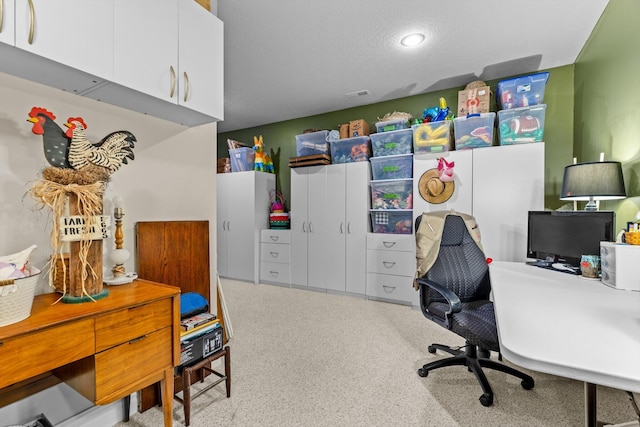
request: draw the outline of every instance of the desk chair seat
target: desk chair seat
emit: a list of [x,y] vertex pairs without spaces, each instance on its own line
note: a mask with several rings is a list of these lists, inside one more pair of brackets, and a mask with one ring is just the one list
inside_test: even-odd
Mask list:
[[[522,387],[527,390],[534,388],[534,379],[528,375],[494,360],[490,360],[490,351],[500,352],[493,302],[489,300],[490,286],[488,267],[483,251],[472,238],[462,217],[452,213],[446,216],[437,258],[434,263],[424,276],[416,280],[419,285],[421,310],[424,316],[464,338],[466,342],[462,348],[454,348],[440,344],[433,344],[428,347],[430,354],[440,350],[454,356],[426,364],[417,371],[421,377],[427,377],[430,371],[446,366],[464,365],[475,375],[483,391],[479,399],[483,406],[493,405],[493,391],[484,373],[483,368],[498,370],[520,378]],[[422,217],[415,222],[418,231]]]

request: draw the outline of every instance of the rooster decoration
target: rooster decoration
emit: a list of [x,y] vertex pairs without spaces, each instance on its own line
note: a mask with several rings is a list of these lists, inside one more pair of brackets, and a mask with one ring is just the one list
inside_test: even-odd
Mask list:
[[111,174],[117,170],[124,164],[134,159],[133,149],[135,145],[136,139],[134,135],[127,131],[112,132],[97,143],[90,142],[86,135],[87,125],[81,117],[70,117],[65,125],[69,129],[65,130],[55,123],[56,116],[45,108],[35,107],[30,112],[28,121],[34,123],[32,130],[33,134],[42,135],[45,158],[51,166],[63,169],[71,169],[77,171],[84,171],[97,168],[104,169],[105,174]]

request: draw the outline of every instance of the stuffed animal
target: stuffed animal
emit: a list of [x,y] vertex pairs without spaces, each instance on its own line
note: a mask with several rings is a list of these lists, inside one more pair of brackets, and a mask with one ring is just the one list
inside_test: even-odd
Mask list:
[[438,160],[438,165],[439,179],[443,182],[448,182],[453,181],[454,177],[453,176],[453,169],[455,162],[453,161],[449,162],[441,156]]

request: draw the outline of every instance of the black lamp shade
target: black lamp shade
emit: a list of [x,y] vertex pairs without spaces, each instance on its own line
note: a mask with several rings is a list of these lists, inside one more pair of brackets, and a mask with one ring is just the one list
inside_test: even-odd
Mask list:
[[574,164],[565,167],[561,195],[560,200],[608,200],[621,199],[626,197],[625,189],[621,165],[621,162],[606,161],[601,162],[593,162]]

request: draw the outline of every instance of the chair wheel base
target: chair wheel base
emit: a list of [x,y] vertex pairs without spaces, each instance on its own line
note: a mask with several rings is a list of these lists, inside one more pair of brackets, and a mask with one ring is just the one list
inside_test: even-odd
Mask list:
[[527,380],[522,380],[521,383],[522,388],[526,390],[530,390],[534,388],[534,382],[532,379],[531,381]]
[[436,353],[436,349],[433,345],[429,345],[431,346],[428,346],[428,352],[432,354],[435,354]]
[[423,368],[419,368],[417,372],[420,377],[427,377],[429,372],[429,371]]
[[492,405],[493,403],[493,395],[488,393],[484,393],[486,394],[481,395],[479,399],[480,402],[483,406],[488,407]]

